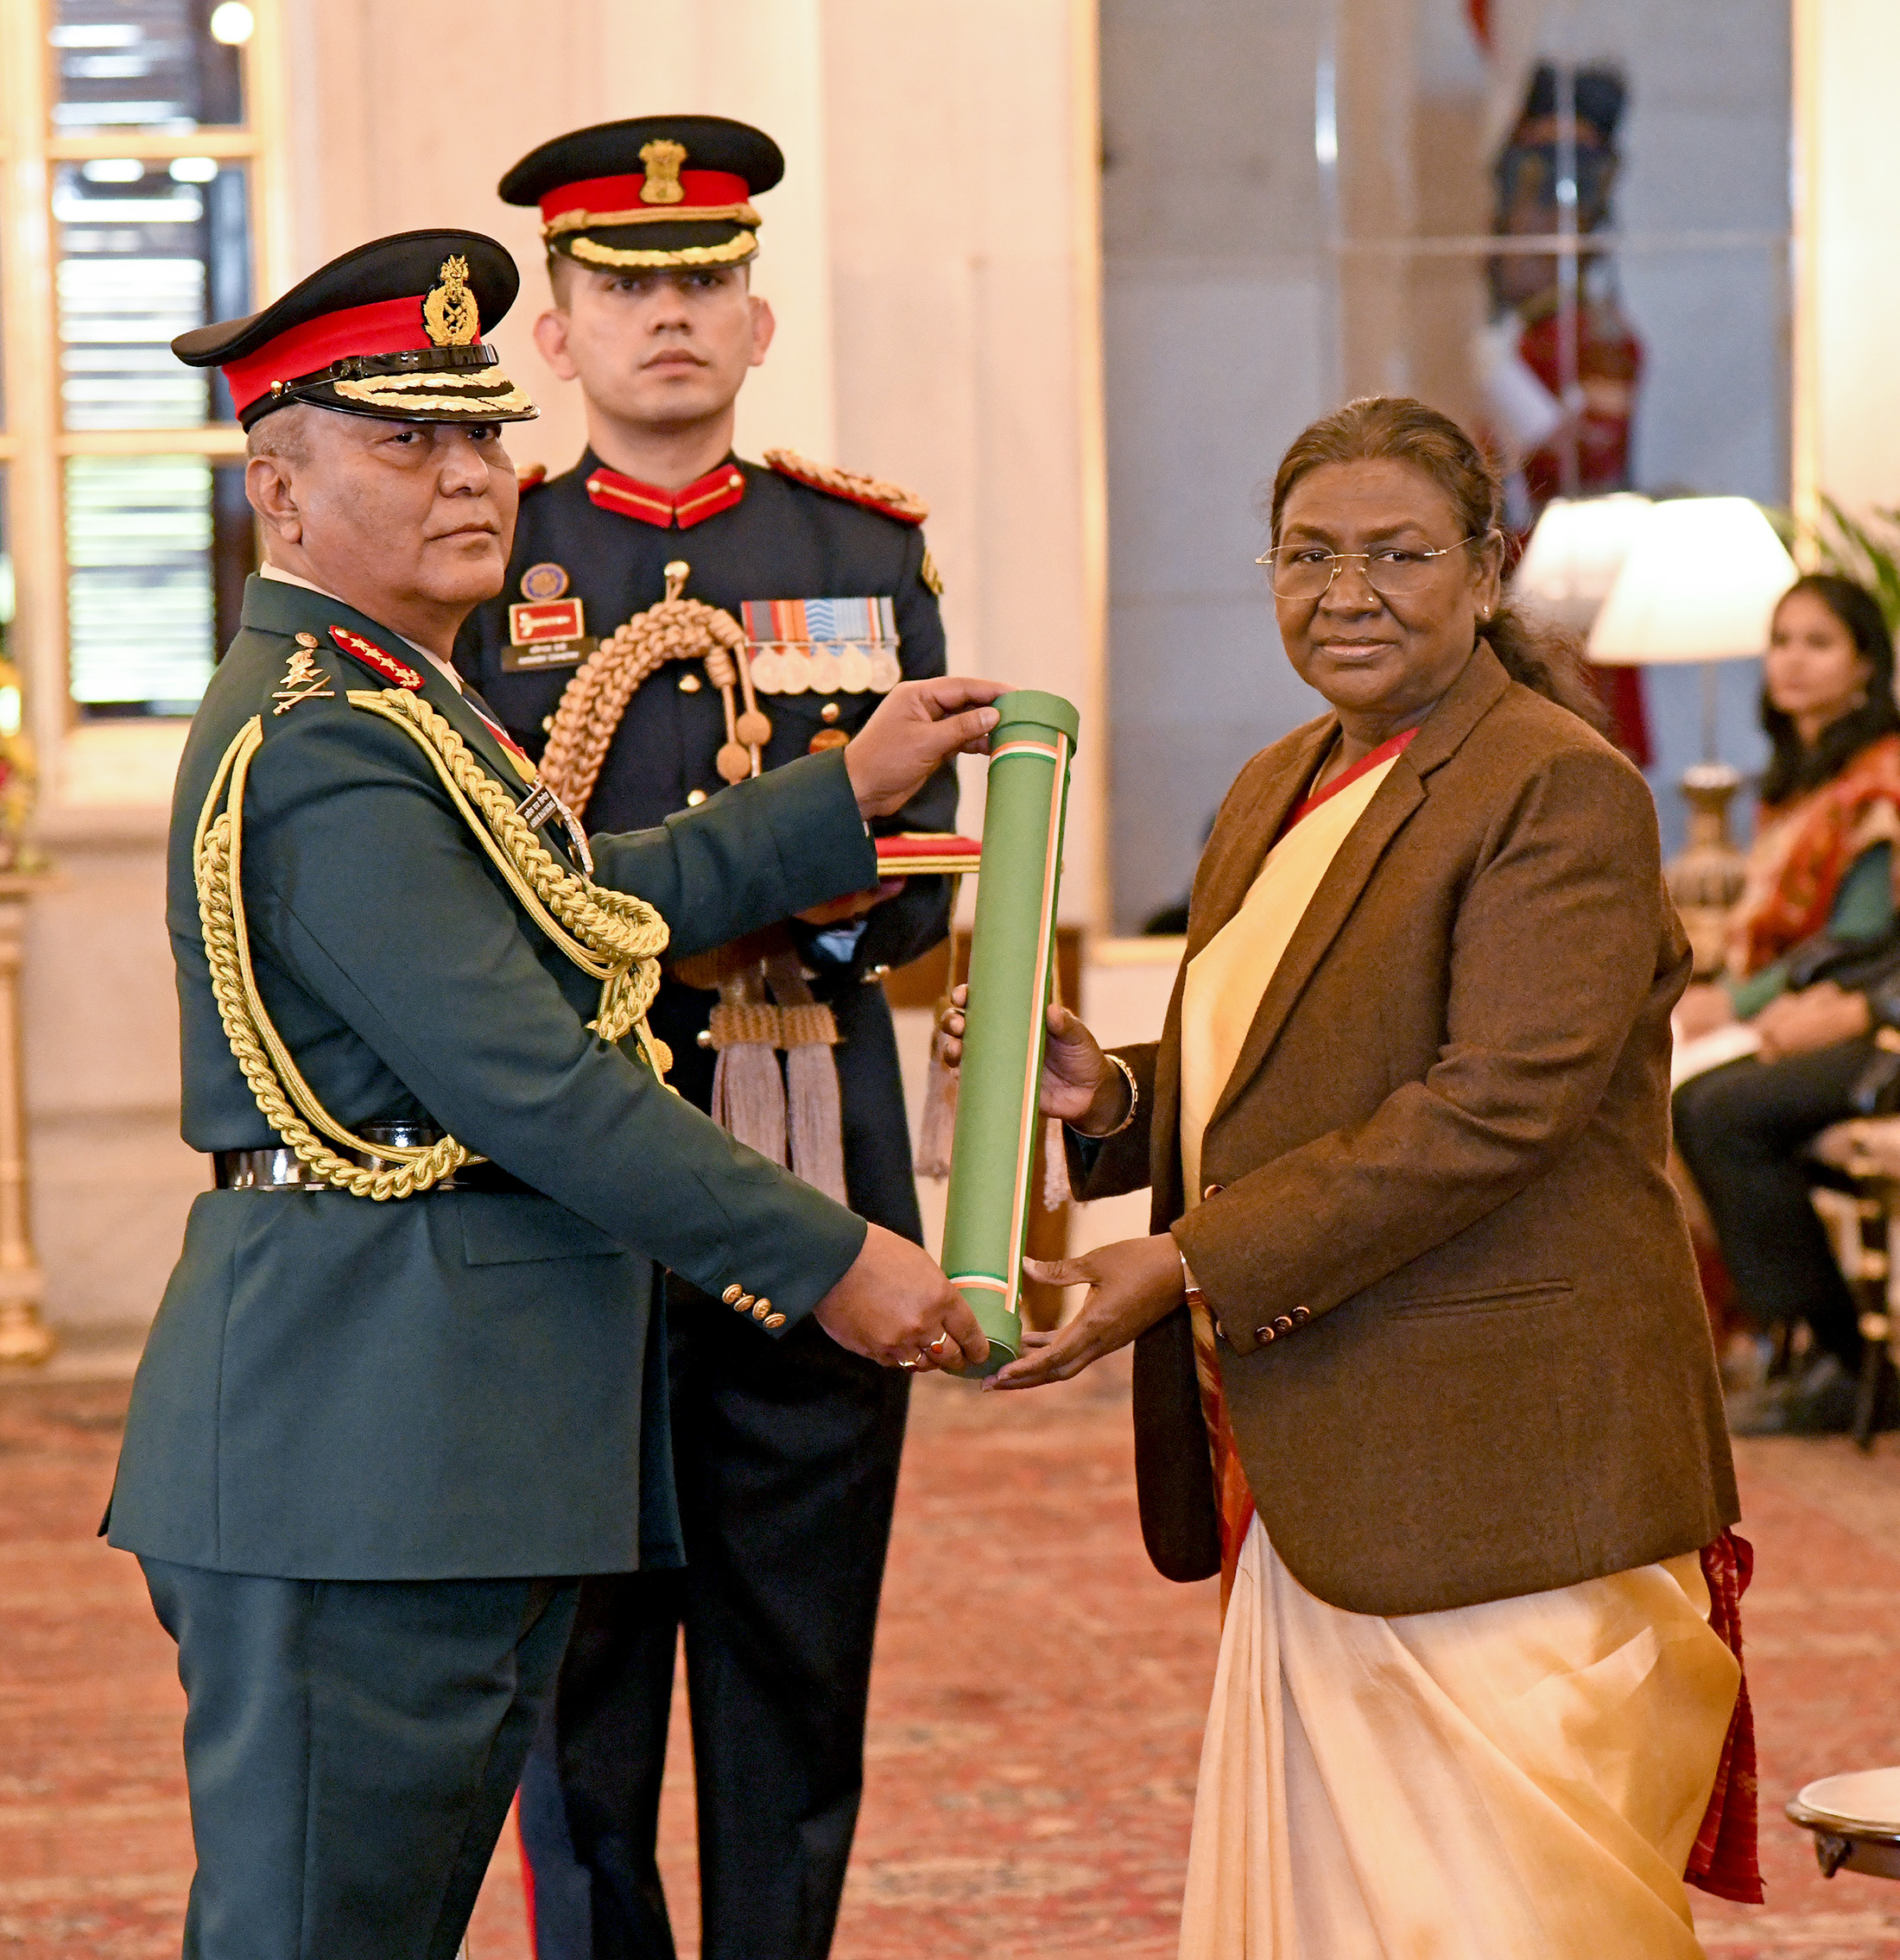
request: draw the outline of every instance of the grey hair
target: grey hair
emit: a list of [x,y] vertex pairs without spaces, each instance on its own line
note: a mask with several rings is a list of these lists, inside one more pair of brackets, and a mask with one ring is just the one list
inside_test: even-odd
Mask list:
[[246,456],[250,459],[263,458],[283,462],[296,469],[308,465],[311,457],[307,418],[315,412],[311,404],[298,402],[269,413],[253,425],[247,434]]

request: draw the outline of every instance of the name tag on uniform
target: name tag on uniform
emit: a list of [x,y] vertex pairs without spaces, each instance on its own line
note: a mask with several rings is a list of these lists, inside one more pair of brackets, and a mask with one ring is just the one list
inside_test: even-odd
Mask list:
[[518,672],[575,665],[597,648],[598,640],[586,634],[583,602],[579,597],[544,602],[514,604],[509,607],[510,645],[502,660],[504,672]]
[[756,690],[766,694],[888,692],[902,678],[893,604],[890,596],[744,601],[741,610],[748,640],[749,665]]

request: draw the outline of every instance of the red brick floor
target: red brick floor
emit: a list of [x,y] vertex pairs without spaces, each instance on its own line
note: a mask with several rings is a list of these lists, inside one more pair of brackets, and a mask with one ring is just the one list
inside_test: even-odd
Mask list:
[[[839,1960],[1026,1960],[1032,1955],[1170,1956],[1199,1737],[1216,1641],[1212,1589],[1168,1586],[1146,1568],[1133,1522],[1124,1377],[1109,1368],[1042,1398],[978,1398],[953,1383],[923,1384],[905,1475],[874,1691],[867,1802],[837,1949]],[[0,1960],[162,1960],[174,1954],[191,1858],[177,1750],[180,1704],[168,1644],[152,1621],[133,1565],[91,1535],[110,1480],[123,1384],[0,1387]],[[1698,1919],[1713,1959],[1900,1960],[1900,1887],[1848,1875],[1825,1884],[1778,1805],[1802,1780],[1840,1768],[1900,1761],[1900,1450],[1890,1438],[1871,1463],[1836,1444],[1751,1444],[1743,1455],[1745,1497],[1760,1564],[1745,1611],[1764,1762],[1765,1909],[1699,1904]],[[517,1874],[505,1842],[471,1934],[473,1960],[526,1960]],[[682,1758],[663,1824],[663,1855],[687,1955],[694,1951],[688,1765]]]

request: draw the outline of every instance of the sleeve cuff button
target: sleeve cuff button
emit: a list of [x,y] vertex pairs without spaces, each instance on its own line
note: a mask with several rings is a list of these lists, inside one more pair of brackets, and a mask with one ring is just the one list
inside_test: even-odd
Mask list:
[[728,1286],[721,1295],[722,1302],[730,1306],[736,1306],[740,1301],[744,1290],[740,1285],[735,1283]]

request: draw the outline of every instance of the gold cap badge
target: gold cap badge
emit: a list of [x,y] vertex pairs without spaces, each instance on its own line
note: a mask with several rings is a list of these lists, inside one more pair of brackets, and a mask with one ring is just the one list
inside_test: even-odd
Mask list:
[[638,154],[646,175],[640,194],[643,204],[674,205],[682,202],[686,193],[679,180],[679,172],[687,158],[686,146],[671,139],[656,139],[643,144]]
[[438,346],[472,345],[479,338],[480,326],[478,305],[467,282],[469,269],[466,257],[453,256],[442,262],[440,283],[425,296],[422,307],[424,324],[433,344]]

